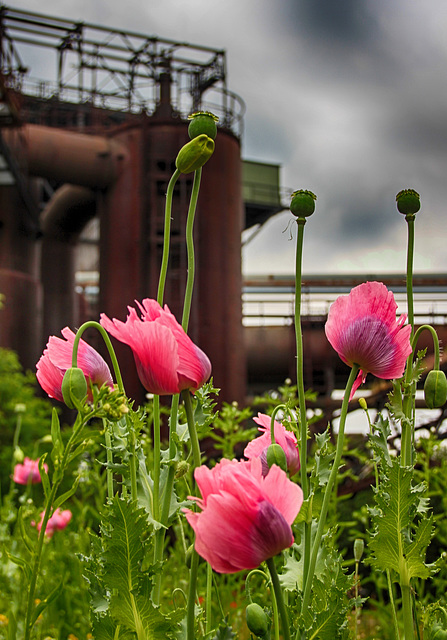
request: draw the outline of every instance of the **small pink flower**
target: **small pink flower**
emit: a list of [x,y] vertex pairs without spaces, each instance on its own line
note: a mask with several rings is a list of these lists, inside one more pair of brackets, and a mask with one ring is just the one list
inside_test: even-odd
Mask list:
[[[41,478],[38,466],[39,460],[33,460],[26,456],[22,464],[16,464],[14,468],[13,481],[18,484],[27,485],[29,481],[32,484],[36,484],[41,482]],[[44,462],[43,467],[48,474],[48,465]]]
[[[45,531],[45,535],[49,538],[51,538],[56,530],[64,530],[72,518],[72,514],[70,510],[61,510],[59,507],[52,515],[47,522],[47,526]],[[44,515],[44,511],[40,515],[40,520],[37,525],[37,529],[40,533]]]
[[381,379],[399,378],[403,375],[407,358],[412,351],[410,341],[411,325],[404,325],[407,315],[403,313],[397,321],[396,316],[397,305],[392,292],[387,290],[386,286],[379,282],[366,282],[352,289],[349,295],[340,297],[331,305],[325,328],[327,338],[342,360],[351,367],[356,364],[361,368],[352,388],[350,400],[369,372]]
[[[263,435],[256,438],[247,445],[244,451],[244,455],[248,460],[257,457],[261,458],[263,475],[267,475],[269,468],[267,462],[267,449],[272,444],[271,439],[271,420],[270,416],[264,414],[258,413],[258,417],[253,419],[259,426],[259,430]],[[274,423],[274,432],[275,442],[281,446],[285,453],[287,462],[287,469],[292,476],[300,470],[300,460],[297,442],[295,434],[289,431],[280,423],[276,421]]]
[[[37,378],[44,391],[51,397],[63,402],[61,387],[65,371],[72,366],[72,354],[75,335],[67,326],[61,332],[65,340],[54,336],[50,337],[46,348],[37,364]],[[89,391],[89,399],[91,399],[90,385],[94,384],[100,387],[105,383],[113,390],[113,380],[108,365],[99,353],[82,339],[79,343],[77,358],[77,366],[83,371],[86,378]]]
[[248,461],[240,461],[224,459],[212,469],[202,466],[195,470],[195,478],[203,498],[194,498],[202,511],[197,513],[184,509],[188,521],[196,533],[195,548],[200,555],[207,560],[215,571],[222,573],[232,573],[246,569],[256,568],[260,563],[292,545],[294,539],[291,526],[303,502],[303,496],[301,488],[289,480],[286,473],[276,466],[272,467],[266,477],[262,476],[262,465],[258,457]]
[[101,314],[101,324],[109,333],[132,349],[140,381],[148,392],[159,395],[172,395],[186,389],[197,390],[207,381],[211,373],[211,365],[207,356],[192,342],[166,305],[163,309],[155,300],[144,299],[141,304],[137,302],[141,315],[141,320],[134,307],[128,307],[129,313],[125,322],[116,319],[110,320],[105,314]]

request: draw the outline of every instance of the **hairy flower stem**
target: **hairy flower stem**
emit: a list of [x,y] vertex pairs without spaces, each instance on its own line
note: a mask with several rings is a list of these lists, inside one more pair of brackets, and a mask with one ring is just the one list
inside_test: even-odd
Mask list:
[[354,363],[346,387],[341,410],[338,435],[337,439],[336,452],[328,482],[325,491],[319,519],[318,526],[313,543],[310,561],[308,578],[304,587],[302,607],[302,612],[309,606],[312,582],[314,574],[319,549],[325,526],[329,505],[342,457],[344,442],[344,434],[350,393],[360,367]]
[[[164,232],[162,261],[160,270],[157,297],[157,302],[163,307],[164,295],[169,259],[172,206],[172,202],[174,189],[176,183],[181,174],[177,168],[171,177],[167,189],[165,207]],[[153,492],[153,514],[155,520],[159,520],[160,516],[159,496],[160,488],[161,454],[161,436],[160,403],[159,396],[155,394],[153,402],[153,481],[154,485]],[[155,560],[161,559],[160,554],[163,548],[164,534],[161,529],[156,535],[156,540],[154,548]],[[156,584],[154,588],[154,592],[159,594],[160,588],[159,580],[156,579]],[[153,594],[154,601],[158,604],[157,596]]]
[[[411,381],[412,377],[413,352],[407,358],[403,404],[403,412],[407,420],[402,420],[402,445],[401,462],[402,466],[410,466],[412,463],[412,446],[414,433],[414,429],[410,426],[413,415],[413,410],[415,390],[414,386]],[[413,290],[413,267],[414,245],[414,228],[415,214],[407,214],[405,217],[407,224],[408,232],[407,255],[407,267],[406,280],[407,300],[408,322],[412,326],[411,339],[414,334],[414,313]]]
[[186,334],[188,330],[195,275],[195,257],[194,250],[193,229],[202,171],[200,167],[194,174],[194,178],[189,207],[186,227],[187,265],[187,280],[185,292],[182,320],[182,326]]
[[388,568],[386,571],[388,588],[391,606],[393,622],[395,636],[395,640],[400,640],[399,628],[398,624],[396,608],[393,589],[391,578],[390,570]]
[[[295,287],[295,312],[294,317],[297,360],[296,358],[297,376],[297,388],[299,405],[300,425],[300,450],[301,472],[301,485],[304,500],[308,499],[309,495],[309,489],[307,473],[307,422],[304,385],[303,364],[303,345],[301,321],[301,298],[302,276],[302,260],[305,218],[297,218],[298,234],[296,252]],[[308,578],[311,547],[311,516],[304,524],[303,582],[305,586]]]
[[284,640],[290,640],[289,622],[286,607],[285,609],[284,601],[281,588],[278,577],[273,557],[266,560],[266,563],[270,573],[275,598],[281,620]]

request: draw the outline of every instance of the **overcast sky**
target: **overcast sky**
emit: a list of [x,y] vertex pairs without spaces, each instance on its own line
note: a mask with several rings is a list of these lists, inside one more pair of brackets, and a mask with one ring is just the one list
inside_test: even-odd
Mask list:
[[[86,22],[91,22],[227,50],[228,87],[242,97],[247,106],[242,151],[243,158],[281,164],[281,185],[291,189],[308,188],[318,195],[315,214],[307,222],[305,232],[304,273],[368,272],[405,271],[406,223],[395,207],[395,194],[403,188],[412,187],[421,193],[422,207],[416,221],[416,271],[446,272],[447,235],[445,190],[447,177],[447,2],[442,0],[212,0],[47,0],[18,0],[14,7]],[[273,218],[244,250],[244,270],[246,274],[293,273],[296,229],[287,227],[291,215],[285,212]]]

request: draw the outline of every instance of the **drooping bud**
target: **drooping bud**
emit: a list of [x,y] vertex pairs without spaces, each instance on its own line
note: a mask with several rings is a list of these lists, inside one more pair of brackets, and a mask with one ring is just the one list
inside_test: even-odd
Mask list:
[[315,203],[317,196],[312,192],[308,190],[299,190],[292,193],[290,206],[290,210],[292,214],[299,218],[303,217],[307,217],[313,214],[315,210]]
[[424,394],[426,406],[430,409],[439,408],[445,404],[447,400],[447,381],[445,373],[440,370],[431,370],[426,378],[424,386]]
[[87,394],[87,381],[81,368],[76,367],[67,368],[63,378],[61,388],[63,398],[65,403],[69,408],[73,409],[77,403],[82,402]]
[[356,538],[354,542],[354,558],[356,563],[360,562],[364,549],[364,540],[359,538]]
[[187,119],[191,120],[188,129],[188,134],[191,140],[192,139],[202,134],[206,134],[211,139],[215,140],[217,133],[217,125],[218,117],[207,111],[201,111],[190,114]]
[[271,468],[274,464],[280,467],[283,471],[287,471],[287,462],[286,455],[283,448],[278,444],[273,444],[268,447],[266,456],[268,467]]
[[411,189],[404,189],[399,192],[396,196],[397,207],[399,212],[405,215],[410,214],[414,214],[418,212],[420,208],[420,196],[415,190]]
[[214,151],[214,141],[205,134],[200,134],[184,145],[180,150],[176,159],[176,168],[182,173],[186,174],[195,171],[204,165],[212,155]]
[[268,617],[264,610],[261,606],[256,603],[250,603],[246,608],[246,619],[247,625],[249,629],[254,635],[262,638],[267,636],[270,626],[269,622]]

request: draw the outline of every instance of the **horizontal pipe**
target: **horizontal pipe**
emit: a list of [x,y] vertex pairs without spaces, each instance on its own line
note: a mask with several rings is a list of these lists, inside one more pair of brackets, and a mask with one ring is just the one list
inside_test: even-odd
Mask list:
[[[19,154],[25,154],[26,169],[29,175],[94,188],[104,189],[114,182],[128,156],[126,148],[114,139],[98,136],[83,134],[50,127],[29,124],[24,126],[19,130],[21,146]],[[5,130],[3,134],[5,141],[13,150],[18,138],[15,132]]]

